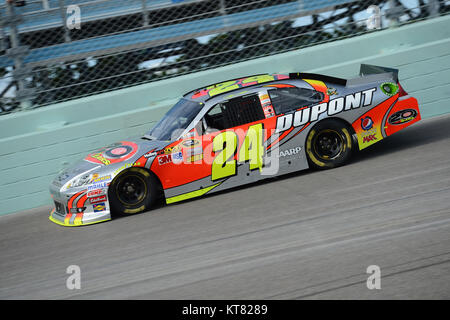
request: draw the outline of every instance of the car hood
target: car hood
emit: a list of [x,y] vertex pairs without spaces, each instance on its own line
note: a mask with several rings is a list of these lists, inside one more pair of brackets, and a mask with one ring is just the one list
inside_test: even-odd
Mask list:
[[61,187],[70,180],[79,175],[90,172],[107,173],[111,173],[116,171],[127,164],[132,164],[146,153],[153,150],[156,151],[162,149],[171,142],[166,141],[149,140],[139,137],[137,137],[129,140],[117,142],[97,150],[89,154],[81,160],[76,162],[72,165],[60,172],[54,180],[53,184],[58,187]]

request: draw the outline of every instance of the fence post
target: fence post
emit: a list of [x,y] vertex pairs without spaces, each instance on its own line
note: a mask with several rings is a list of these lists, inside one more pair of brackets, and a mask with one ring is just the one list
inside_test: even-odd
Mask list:
[[22,21],[22,16],[16,13],[13,6],[13,3],[7,2],[6,5],[6,16],[3,22],[4,25],[9,25],[10,29],[10,37],[11,47],[7,51],[7,56],[13,59],[15,68],[13,72],[13,78],[17,83],[16,100],[20,102],[19,108],[23,110],[29,109],[32,104],[31,100],[34,98],[34,88],[27,88],[25,79],[31,75],[31,69],[24,65],[24,58],[28,55],[29,51],[28,46],[21,46],[17,27]]
[[48,1],[49,0],[42,0],[42,5],[44,10],[49,10],[50,8]]
[[149,20],[148,13],[147,2],[146,0],[142,0],[142,8],[143,20],[143,24],[146,28],[149,24]]
[[64,37],[65,42],[70,42],[71,40],[70,34],[69,30],[67,26],[67,17],[65,5],[64,0],[58,0],[62,22],[63,27],[64,31]]

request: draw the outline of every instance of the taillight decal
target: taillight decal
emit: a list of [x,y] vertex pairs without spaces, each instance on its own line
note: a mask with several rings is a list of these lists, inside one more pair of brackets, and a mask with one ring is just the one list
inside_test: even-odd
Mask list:
[[399,91],[398,90],[399,96],[400,97],[407,96],[408,94],[403,88],[400,84],[401,83],[398,83]]

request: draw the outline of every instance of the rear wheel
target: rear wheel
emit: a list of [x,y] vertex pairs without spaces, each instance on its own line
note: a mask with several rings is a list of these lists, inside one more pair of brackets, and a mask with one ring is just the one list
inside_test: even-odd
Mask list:
[[156,178],[149,172],[141,168],[132,168],[119,174],[113,181],[108,191],[111,206],[113,213],[121,215],[139,213],[151,208],[157,199],[158,193]]
[[310,165],[315,168],[324,169],[337,167],[345,164],[351,157],[353,146],[353,141],[350,128],[344,123],[340,121],[332,119],[327,119],[319,123],[310,131],[306,140],[306,152]]

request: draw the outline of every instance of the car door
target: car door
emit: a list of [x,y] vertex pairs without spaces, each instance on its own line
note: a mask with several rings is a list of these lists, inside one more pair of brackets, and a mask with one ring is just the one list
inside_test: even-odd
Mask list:
[[[277,117],[276,132],[276,136],[267,150],[278,153],[278,164],[281,169],[286,166],[290,166],[293,169],[301,170],[295,167],[295,164],[302,164],[301,158],[299,162],[299,159],[304,155],[301,151],[303,147],[305,137],[301,133],[311,124],[306,121],[303,125],[295,126],[296,122],[304,119],[298,119],[293,115],[297,110],[307,109],[313,105],[323,102],[327,97],[324,93],[310,88],[300,87],[285,85],[274,85],[267,91],[270,98],[273,111]],[[291,119],[291,122],[287,121],[281,121],[284,119]],[[306,112],[303,114],[310,114]],[[286,170],[291,171],[291,169]]]
[[[274,129],[276,120],[269,106],[270,100],[265,90],[245,95],[219,102],[211,107],[190,133],[191,137],[185,138],[174,144],[169,151],[172,159],[161,157],[157,159],[166,168],[156,168],[166,194],[166,199],[179,199],[179,196],[190,194],[196,196],[213,188],[223,189],[258,180],[264,164],[265,145],[270,129]],[[183,160],[176,164],[173,155],[177,153],[176,158]]]

